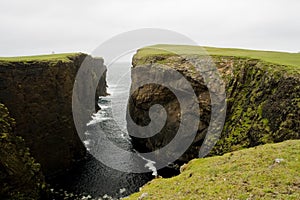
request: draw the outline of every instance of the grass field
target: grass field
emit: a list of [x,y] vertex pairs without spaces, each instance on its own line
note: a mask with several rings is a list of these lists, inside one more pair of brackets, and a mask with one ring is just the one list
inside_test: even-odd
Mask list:
[[251,50],[239,49],[225,48],[203,47],[198,46],[176,45],[156,45],[147,47],[138,50],[136,57],[140,57],[158,55],[178,54],[191,55],[195,54],[198,55],[203,55],[230,56],[248,58],[259,59],[271,63],[282,65],[291,66],[296,68],[300,70],[300,53],[275,52],[271,51],[261,51]]
[[[241,49],[225,48],[203,47],[198,46],[176,45],[155,45],[139,49],[136,56],[141,57],[145,56],[162,55],[175,54],[173,53],[188,55],[196,54],[197,55],[210,55],[229,56],[250,58],[259,59],[268,62],[276,64],[291,66],[295,67],[300,69],[300,53],[275,52],[273,51],[261,51]],[[42,55],[32,56],[10,57],[0,57],[0,61],[18,62],[23,61],[23,62],[38,61],[49,61],[58,60],[67,61],[69,56],[73,56],[79,53],[65,53],[63,54],[58,54]]]
[[69,57],[75,56],[81,53],[64,53],[62,54],[57,54],[43,55],[29,56],[11,57],[0,57],[0,62],[25,62],[42,61],[46,62],[49,61],[69,61]]
[[293,140],[275,144],[269,144],[248,149],[238,151],[221,156],[198,159],[190,161],[181,174],[175,177],[167,179],[158,178],[147,184],[141,191],[130,196],[127,200],[135,200],[144,195],[143,200],[168,199],[192,199],[196,200],[201,199],[209,199],[213,200],[218,199],[242,199],[246,200],[259,199],[292,199],[296,200],[300,199],[300,140]]

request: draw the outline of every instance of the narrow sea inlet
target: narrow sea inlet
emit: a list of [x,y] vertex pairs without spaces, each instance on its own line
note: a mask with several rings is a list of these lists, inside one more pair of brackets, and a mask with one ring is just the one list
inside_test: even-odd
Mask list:
[[87,139],[84,142],[87,149],[100,156],[106,157],[112,161],[116,167],[119,165],[126,166],[130,172],[130,167],[138,165],[145,168],[153,170],[153,172],[145,173],[129,173],[118,171],[107,166],[98,160],[93,155],[88,154],[87,160],[82,162],[68,173],[56,180],[56,188],[62,189],[67,192],[76,194],[79,196],[91,196],[91,198],[108,197],[118,198],[127,196],[136,191],[155,176],[151,175],[157,173],[154,164],[150,161],[142,157],[138,160],[128,156],[120,155],[112,149],[107,149],[106,142],[110,142],[122,149],[131,152],[136,152],[132,147],[131,142],[126,129],[126,108],[129,94],[130,80],[130,65],[123,63],[115,63],[108,67],[107,78],[109,96],[103,97],[99,97],[99,105],[101,109],[91,117],[91,121],[87,124],[88,130],[85,134]]

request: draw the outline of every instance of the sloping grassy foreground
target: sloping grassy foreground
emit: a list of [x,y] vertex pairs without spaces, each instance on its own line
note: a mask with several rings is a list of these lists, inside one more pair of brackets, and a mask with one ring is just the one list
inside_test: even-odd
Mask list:
[[291,140],[280,143],[263,145],[253,148],[237,151],[220,156],[201,159],[195,159],[189,162],[184,171],[179,175],[175,177],[167,179],[159,178],[152,181],[143,187],[141,191],[130,196],[125,200],[148,199],[161,199],[165,200],[180,199],[214,199],[249,199],[300,199],[300,140]]

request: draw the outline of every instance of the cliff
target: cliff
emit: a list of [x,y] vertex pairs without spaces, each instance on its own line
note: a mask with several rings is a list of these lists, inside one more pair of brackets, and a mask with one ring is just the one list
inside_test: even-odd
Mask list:
[[[268,143],[272,143],[292,139],[300,139],[300,54],[229,49],[207,48],[205,49],[219,72],[225,86],[227,108],[224,128],[222,129],[221,136],[210,155],[220,155],[232,151]],[[167,68],[176,70],[191,84],[199,102],[199,112],[200,116],[198,128],[195,139],[190,147],[177,161],[182,163],[198,157],[198,153],[207,132],[211,118],[211,101],[210,94],[202,76],[195,69],[194,64],[205,69],[207,56],[205,56],[199,47],[166,45],[159,45],[140,49],[133,59],[132,86],[132,94],[129,103],[129,113],[135,123],[144,126],[150,123],[149,108],[155,104],[161,104],[165,108],[167,115],[166,123],[157,135],[147,138],[132,137],[134,147],[141,152],[148,152],[160,149],[167,144],[175,137],[180,125],[180,105],[174,94],[166,88],[156,84],[148,84],[142,87],[136,87],[142,79],[147,79],[155,73],[157,65],[164,65],[159,70],[163,75]],[[144,132],[140,132],[129,123],[128,130],[130,134],[143,136]],[[167,78],[162,75],[154,75],[157,81]],[[161,118],[164,113],[160,112],[156,118]],[[172,51],[179,52],[182,56],[175,55]],[[190,96],[186,94],[185,101],[189,101]],[[216,82],[215,88],[219,88],[220,83]],[[138,69],[143,73],[136,73],[134,69]],[[181,83],[179,79],[173,81]]]
[[[93,58],[81,53],[75,54],[57,54],[45,56],[22,57],[16,58],[0,58],[0,102],[7,106],[10,111],[11,116],[16,120],[16,126],[14,133],[23,138],[32,155],[41,166],[43,173],[48,177],[64,171],[70,168],[75,161],[83,158],[86,154],[86,150],[78,135],[73,121],[72,110],[72,92],[76,74],[82,63],[85,59],[90,66],[90,70],[100,69],[106,71],[106,67],[103,64],[103,59],[99,58]],[[106,95],[105,74],[100,80],[96,95]]]
[[29,151],[26,147],[23,139],[17,136],[13,133],[15,126],[15,121],[9,115],[7,108],[2,104],[0,104],[0,171],[0,199],[40,199],[46,185],[44,181],[44,178],[40,169],[40,165],[36,163],[30,155]]
[[274,144],[268,144],[248,149],[237,151],[220,156],[192,160],[188,164],[181,168],[182,173],[178,176],[167,179],[161,178],[154,179],[143,187],[139,192],[132,195],[124,200],[133,200],[140,199],[144,200],[177,199],[203,199],[207,200],[224,199],[266,199],[270,200],[277,199],[300,199],[300,167],[299,163],[300,157],[299,151],[300,147],[300,140],[292,140]]

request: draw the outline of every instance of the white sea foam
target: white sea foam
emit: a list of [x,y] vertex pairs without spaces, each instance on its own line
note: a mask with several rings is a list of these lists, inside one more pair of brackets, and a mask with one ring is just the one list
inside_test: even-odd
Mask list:
[[98,104],[101,109],[101,110],[98,111],[102,111],[107,109],[111,106],[104,105],[102,104]]
[[92,115],[92,120],[87,123],[86,125],[88,126],[99,123],[100,122],[101,122],[111,119],[110,117],[106,117],[102,116],[106,113],[105,112],[100,110],[100,111],[95,114]]
[[83,142],[86,147],[89,145],[90,145],[91,141],[92,140],[88,139],[84,141]]
[[145,165],[145,167],[146,167],[152,171],[152,175],[156,177],[158,176],[158,174],[157,170],[155,166],[156,162],[145,158],[139,154],[137,155],[147,162]]
[[120,194],[121,194],[127,191],[126,190],[125,188],[121,188],[120,190]]
[[125,134],[123,133],[121,133],[121,138],[126,139]]
[[83,142],[87,150],[90,151],[90,148],[89,147],[91,143],[91,141],[92,140],[88,139],[84,141]]

